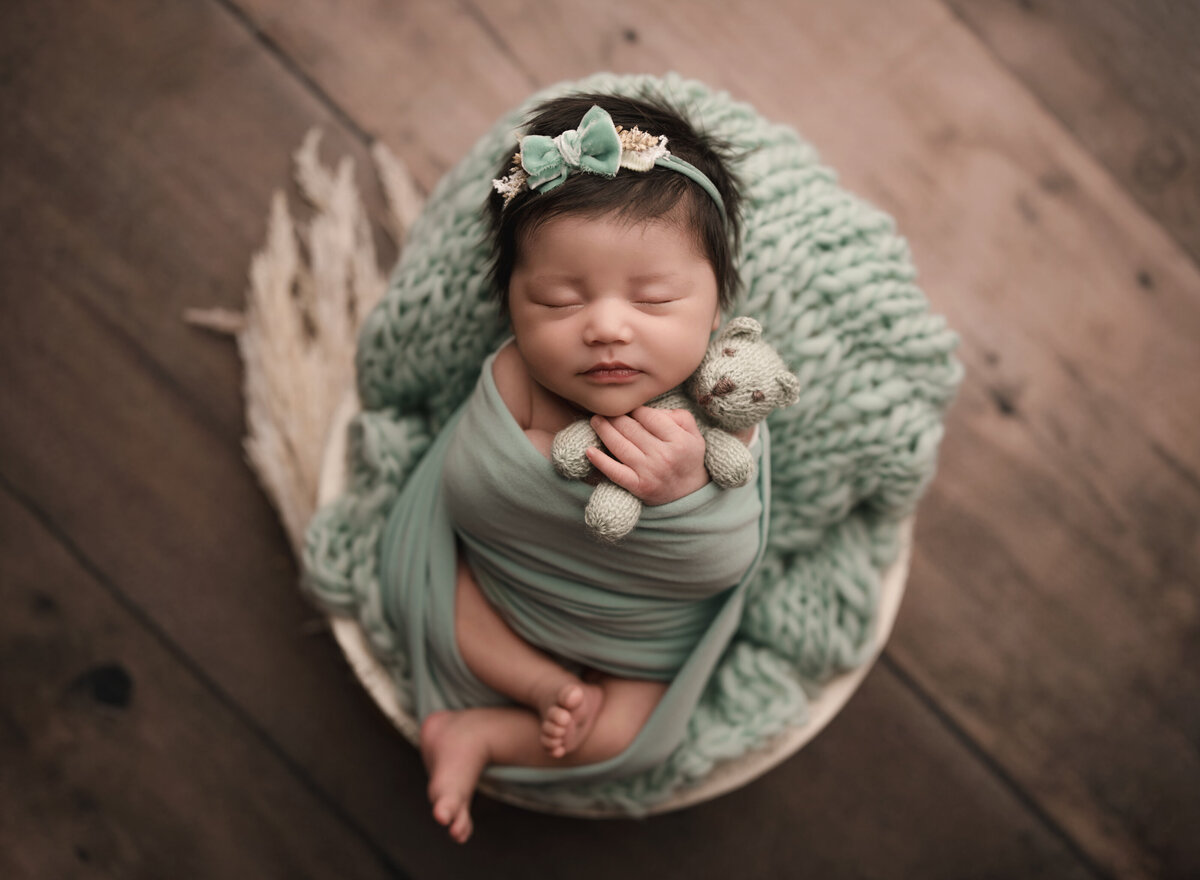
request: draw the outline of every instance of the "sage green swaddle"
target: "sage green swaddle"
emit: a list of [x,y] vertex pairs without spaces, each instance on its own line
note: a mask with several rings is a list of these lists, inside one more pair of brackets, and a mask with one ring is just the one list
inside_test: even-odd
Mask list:
[[[490,768],[489,777],[527,783],[614,778],[658,765],[677,747],[709,675],[736,628],[747,583],[765,544],[768,474],[746,486],[727,490],[710,484],[672,503],[646,509],[637,528],[617,547],[599,544],[584,528],[583,515],[592,487],[560,477],[519,427],[502,401],[491,374],[494,357],[487,358],[474,393],[438,436],[396,502],[382,538],[382,607],[385,620],[402,633],[413,672],[417,714],[507,702],[473,677],[457,650],[454,628],[456,534],[482,590],[521,637],[566,660],[624,677],[673,682],[636,741],[622,754],[602,763],[570,768]],[[766,448],[764,431],[754,449]]]

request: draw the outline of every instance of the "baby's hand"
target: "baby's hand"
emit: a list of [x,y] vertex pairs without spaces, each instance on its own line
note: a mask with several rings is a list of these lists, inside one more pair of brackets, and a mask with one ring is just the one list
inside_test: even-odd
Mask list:
[[687,410],[665,410],[642,406],[625,416],[611,417],[593,416],[590,422],[611,455],[593,447],[587,450],[588,459],[604,476],[642,500],[645,505],[655,506],[679,499],[704,486],[710,480],[704,464],[705,442],[696,425],[694,417]]

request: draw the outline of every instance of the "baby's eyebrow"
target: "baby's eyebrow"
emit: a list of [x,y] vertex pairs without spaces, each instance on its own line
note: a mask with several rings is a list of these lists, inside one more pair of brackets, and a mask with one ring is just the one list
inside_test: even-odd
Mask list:
[[629,280],[636,284],[643,284],[661,281],[669,281],[677,278],[679,273],[673,272],[656,272],[654,273],[648,273],[631,276]]
[[579,283],[583,280],[583,276],[566,273],[548,273],[544,272],[528,277],[529,283],[561,283],[574,284]]

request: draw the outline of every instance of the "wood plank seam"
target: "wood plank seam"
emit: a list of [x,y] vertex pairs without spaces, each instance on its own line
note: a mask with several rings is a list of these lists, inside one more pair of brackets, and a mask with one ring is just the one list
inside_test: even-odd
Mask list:
[[1118,189],[1122,190],[1147,220],[1160,230],[1196,268],[1200,268],[1200,262],[1193,254],[1188,244],[1175,230],[1172,225],[1161,222],[1134,190],[1127,186],[1115,169],[1111,167],[1102,155],[1092,151],[1063,117],[1036,91],[1028,86],[1017,71],[1010,65],[955,6],[946,0],[938,0],[946,10],[978,44],[985,54],[991,58],[995,64],[1017,83],[1046,114],[1055,120],[1066,137],[1091,158],[1096,167],[1103,171]]
[[[987,384],[986,389],[999,413],[1006,419],[1021,425],[1032,442],[1040,450],[1053,452],[1057,438],[1045,436],[1036,430],[1038,424],[1027,417],[1018,404],[1019,394],[998,384]],[[1117,523],[1123,521],[1119,511],[1099,489],[1084,466],[1076,466],[1072,474],[1099,510],[1103,511],[1110,521]],[[977,376],[987,376],[980,363],[971,364],[968,360],[972,351],[983,351],[985,362],[996,356],[968,327],[959,327],[958,331],[964,342],[962,357],[967,361],[968,372]],[[1053,356],[1067,375],[1087,393],[1097,393],[1076,366],[1064,355],[1056,351]],[[1074,533],[1105,557],[1115,561],[1120,557],[1118,553],[1077,528],[1071,527]],[[1154,444],[1154,439],[1146,434],[1146,444]],[[1053,346],[1047,342],[1046,348],[1053,351]]]
[[227,429],[216,414],[205,408],[189,389],[174,376],[169,366],[154,357],[151,351],[135,336],[130,333],[127,326],[115,320],[86,296],[77,296],[65,289],[62,294],[88,315],[89,320],[109,334],[116,344],[129,353],[131,358],[147,375],[169,390],[205,430],[218,439],[226,435]]
[[490,39],[503,56],[507,57],[514,67],[519,70],[526,80],[531,91],[542,86],[533,72],[526,66],[518,53],[513,49],[478,6],[470,0],[462,0],[460,7],[477,25],[485,36]]
[[303,68],[283,47],[255,22],[248,12],[231,0],[214,0],[215,4],[223,9],[290,75],[329,112],[336,120],[347,128],[363,145],[368,146],[375,138],[311,76]]
[[0,489],[33,518],[46,532],[117,604],[139,626],[152,638],[226,710],[270,754],[313,796],[315,800],[363,844],[379,863],[400,880],[406,880],[412,876],[393,860],[386,850],[348,814],[338,801],[321,788],[299,763],[278,744],[254,719],[249,712],[236,701],[139,606],[134,602],[73,542],[68,534],[39,506],[10,482],[4,473],[0,471]]
[[1152,451],[1179,479],[1187,484],[1200,495],[1200,475],[1195,472],[1162,445],[1155,438],[1149,438],[1148,442]]
[[1024,789],[1016,778],[951,716],[890,652],[886,649],[879,659],[879,663],[894,675],[961,746],[981,764],[1018,803],[1042,824],[1044,828],[1077,858],[1097,880],[1111,880],[1112,875],[1104,871],[1081,845]]
[[[1034,447],[1052,459],[1059,451],[1070,453],[1053,430],[1053,425],[1041,425],[1036,421],[1028,419],[1017,405],[1016,396],[1005,389],[989,386],[986,390],[996,399],[996,406],[1004,417],[1022,426]],[[1068,454],[1064,460],[1063,468],[1114,528],[1124,529],[1130,521],[1111,498],[1104,494],[1096,480],[1091,462],[1081,461]],[[1042,346],[1053,353],[1053,358],[1064,374],[1086,395],[1097,399],[1087,403],[1087,407],[1112,412],[1123,402],[1107,395],[1104,389],[1091,382],[1075,362],[1055,349],[1053,342],[1045,341]],[[1189,489],[1200,493],[1200,476],[1174,455],[1152,434],[1144,430],[1142,425],[1131,419],[1126,426],[1127,434],[1138,436],[1149,452],[1159,458]],[[1063,526],[1085,546],[1117,566],[1123,561],[1122,553],[1079,526],[1075,521],[1064,517]],[[984,361],[994,354],[968,329],[962,326],[959,331],[966,343],[964,358],[972,351],[984,351]],[[986,375],[981,365],[967,363],[968,371],[978,376]],[[1055,500],[1051,494],[1043,498],[1044,504],[1053,505]]]

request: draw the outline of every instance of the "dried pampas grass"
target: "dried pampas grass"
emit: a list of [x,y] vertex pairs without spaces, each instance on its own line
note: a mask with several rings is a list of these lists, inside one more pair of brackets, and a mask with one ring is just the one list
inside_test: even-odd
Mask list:
[[[306,526],[316,507],[322,457],[335,411],[353,386],[357,331],[363,317],[385,291],[387,281],[376,256],[371,225],[355,185],[353,160],[344,156],[334,170],[322,164],[318,154],[320,131],[311,129],[294,155],[296,181],[313,214],[303,223],[292,219],[284,193],[277,190],[271,205],[265,246],[252,259],[245,311],[191,309],[184,316],[190,323],[235,337],[243,361],[247,432],[244,444],[252,466],[281,517],[294,551],[299,558]],[[399,246],[424,202],[403,164],[378,141],[370,151],[389,207],[383,228]]]

